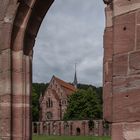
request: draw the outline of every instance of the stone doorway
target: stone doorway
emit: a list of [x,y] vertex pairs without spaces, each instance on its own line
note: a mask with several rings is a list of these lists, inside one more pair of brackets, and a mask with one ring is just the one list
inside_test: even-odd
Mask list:
[[76,134],[78,137],[81,133],[81,132],[80,128],[76,128]]

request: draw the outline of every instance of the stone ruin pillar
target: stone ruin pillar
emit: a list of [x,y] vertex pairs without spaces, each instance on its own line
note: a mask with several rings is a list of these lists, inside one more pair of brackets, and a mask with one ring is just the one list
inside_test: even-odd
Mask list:
[[103,136],[103,132],[104,134],[103,129],[103,122],[104,121],[100,120],[97,122],[99,123],[98,126],[98,136]]
[[[16,39],[12,34],[13,24],[19,3],[15,1],[0,1],[0,139],[4,140],[19,139],[19,140],[23,138],[27,140],[31,139],[31,119],[30,108],[31,108],[30,104],[31,82],[31,75],[32,69],[31,71],[32,61],[32,56],[26,55],[24,55],[23,50],[19,49],[15,50],[11,48],[14,46],[18,47],[22,47],[21,42],[22,44],[23,37],[19,33]],[[18,23],[16,26],[18,29]],[[24,29],[24,25],[22,29],[23,31]],[[13,44],[13,42],[15,43],[17,44]],[[14,40],[11,39],[14,38]]]
[[104,112],[104,117],[106,121],[112,123],[112,140],[136,140],[140,139],[140,0],[104,0],[107,5],[105,9],[106,15],[106,26],[104,36],[104,47],[105,51],[104,56]]
[[42,1],[38,0],[0,0],[0,140],[32,140],[31,119],[31,96],[32,74],[32,59],[33,53],[32,49],[34,45],[37,34],[42,21],[46,13],[53,2],[53,0]]

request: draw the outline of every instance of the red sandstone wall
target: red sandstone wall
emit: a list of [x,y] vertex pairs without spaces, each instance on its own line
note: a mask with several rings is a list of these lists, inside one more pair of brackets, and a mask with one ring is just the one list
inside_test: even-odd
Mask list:
[[140,119],[140,93],[139,95],[140,87],[140,53],[139,46],[140,38],[139,34],[140,24],[140,0],[114,0],[112,6],[108,5],[106,9],[106,27],[104,37],[104,47],[105,51],[104,58],[104,117],[107,121],[112,122],[112,140],[123,140],[140,139],[140,127],[139,123]]
[[[77,120],[73,121],[54,121],[38,122],[34,122],[33,125],[33,130],[32,131],[34,135],[34,131],[37,130],[35,133],[37,134],[54,135],[64,135],[71,136],[69,135],[74,136],[80,135],[87,136],[92,135],[97,136],[110,135],[109,131],[109,127],[108,129],[103,127],[103,121],[101,120],[93,120],[94,122],[94,128],[90,130],[89,127],[89,120]],[[78,134],[77,129],[77,128],[81,130],[80,131]],[[34,129],[36,127],[34,126],[38,126],[36,128],[38,129]]]

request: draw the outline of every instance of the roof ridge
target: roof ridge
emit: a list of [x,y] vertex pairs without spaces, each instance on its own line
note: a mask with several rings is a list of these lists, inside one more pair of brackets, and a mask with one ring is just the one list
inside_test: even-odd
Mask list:
[[74,91],[77,89],[74,87],[74,86],[63,80],[62,80],[59,78],[55,76],[53,76],[58,82],[61,86],[65,87]]

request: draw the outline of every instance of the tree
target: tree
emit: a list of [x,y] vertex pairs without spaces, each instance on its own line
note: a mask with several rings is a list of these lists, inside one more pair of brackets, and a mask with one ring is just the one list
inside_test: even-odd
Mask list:
[[39,98],[41,93],[44,93],[45,89],[47,88],[48,84],[42,83],[33,83],[32,86],[32,121],[38,121],[39,119]]
[[86,89],[88,90],[83,90],[81,89],[77,91],[68,98],[68,104],[69,102],[66,113],[64,115],[64,120],[77,119],[93,119],[102,118],[102,107],[100,103],[99,98],[98,98],[95,90],[92,90],[94,89],[90,87],[90,88]]

